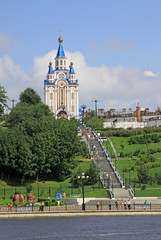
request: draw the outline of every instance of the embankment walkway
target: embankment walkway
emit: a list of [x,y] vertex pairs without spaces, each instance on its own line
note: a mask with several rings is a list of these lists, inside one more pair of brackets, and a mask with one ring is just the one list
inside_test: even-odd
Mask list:
[[24,212],[20,213],[7,213],[9,212],[4,213],[0,213],[0,219],[4,219],[23,218],[34,218],[51,217],[78,217],[101,216],[151,216],[160,215],[161,217],[161,211],[152,211],[148,210],[140,211],[131,211],[133,210],[125,211],[91,211],[87,210],[89,211],[76,211],[58,212],[34,212],[28,213]]

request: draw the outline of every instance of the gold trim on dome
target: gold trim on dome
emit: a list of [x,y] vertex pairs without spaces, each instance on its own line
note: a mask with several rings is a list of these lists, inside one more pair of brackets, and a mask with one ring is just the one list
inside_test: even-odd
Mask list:
[[58,40],[60,44],[61,45],[63,41],[62,36],[61,38],[61,34]]
[[50,60],[49,64],[49,68],[52,67],[52,62]]
[[68,67],[72,67],[73,66],[73,62],[70,62],[70,66]]

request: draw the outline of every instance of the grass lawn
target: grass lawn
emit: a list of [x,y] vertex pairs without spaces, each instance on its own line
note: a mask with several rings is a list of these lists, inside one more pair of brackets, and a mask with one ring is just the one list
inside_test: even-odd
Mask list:
[[[148,143],[148,147],[146,144],[133,144],[129,145],[128,142],[131,137],[110,137],[110,139],[112,142],[114,146],[117,153],[123,152],[125,154],[136,151],[136,150],[140,150],[140,152],[145,152],[145,155],[147,155],[147,149],[152,149],[156,150],[161,147],[161,143]],[[105,142],[105,145],[110,154],[110,155],[114,155],[114,153],[111,147],[109,141]],[[158,152],[153,154],[154,157],[161,158],[161,152]],[[122,149],[121,145],[124,145],[124,149]],[[142,135],[137,135],[133,137],[139,136],[140,137]],[[160,133],[153,133],[156,134],[160,135]],[[129,158],[127,157],[125,156],[125,158]],[[150,135],[149,133],[148,135]]]
[[161,187],[159,188],[150,188],[152,189],[149,188],[144,190],[138,189],[135,190],[135,196],[138,197],[161,197]]

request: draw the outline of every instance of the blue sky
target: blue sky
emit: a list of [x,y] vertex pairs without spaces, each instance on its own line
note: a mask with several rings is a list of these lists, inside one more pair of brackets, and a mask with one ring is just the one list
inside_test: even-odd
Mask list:
[[[86,0],[78,1],[70,0],[66,1],[36,0],[21,1],[23,0],[6,1],[0,0],[0,84],[4,86],[9,95],[17,98],[24,87],[33,87],[43,97],[43,80],[46,76],[48,63],[50,54],[54,54],[58,47],[59,30],[61,29],[63,40],[64,38],[63,46],[69,57],[73,58],[78,75],[80,87],[80,104],[85,103],[90,107],[94,107],[91,102],[95,97],[100,99],[100,107],[104,107],[107,109],[114,107],[118,109],[125,107],[135,107],[138,101],[142,107],[150,107],[152,110],[161,105],[161,99],[159,89],[161,86],[161,64],[160,60],[161,50],[161,0],[137,0],[133,1],[127,0],[102,0],[98,1]],[[101,85],[97,89],[97,84]],[[51,56],[53,60],[55,56]],[[32,71],[39,71],[38,73]]]

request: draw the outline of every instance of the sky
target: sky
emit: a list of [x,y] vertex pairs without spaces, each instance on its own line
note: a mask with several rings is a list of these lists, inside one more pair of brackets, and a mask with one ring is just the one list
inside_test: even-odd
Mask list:
[[142,108],[149,107],[152,112],[159,106],[161,107],[161,8],[161,0],[155,0],[83,0],[79,1],[73,0],[63,0],[59,1],[53,0],[30,0],[26,1],[18,0],[0,0],[0,85],[4,87],[9,98],[19,99],[19,95],[28,87],[35,89],[44,102],[44,96],[43,85],[48,69],[50,57],[54,67],[54,60],[59,45],[58,40],[60,33],[63,39],[63,47],[69,64],[71,60],[74,62],[74,69],[79,82],[79,105],[85,104],[89,108],[94,109],[94,99],[99,99],[98,107],[107,110],[114,108],[118,110],[132,108],[134,111],[138,102]]

